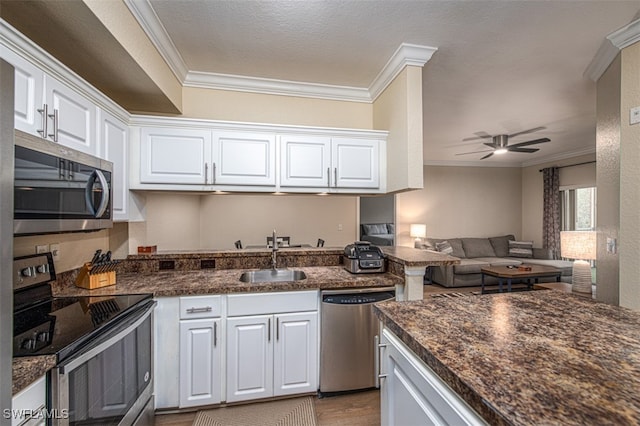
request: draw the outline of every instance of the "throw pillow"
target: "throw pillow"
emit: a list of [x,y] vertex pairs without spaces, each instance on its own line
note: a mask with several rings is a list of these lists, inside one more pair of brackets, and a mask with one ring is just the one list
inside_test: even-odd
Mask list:
[[445,241],[440,242],[436,243],[436,250],[444,254],[450,254],[453,252],[453,248],[449,242],[445,240]]
[[509,257],[532,258],[533,256],[533,241],[511,241],[510,239],[509,244]]

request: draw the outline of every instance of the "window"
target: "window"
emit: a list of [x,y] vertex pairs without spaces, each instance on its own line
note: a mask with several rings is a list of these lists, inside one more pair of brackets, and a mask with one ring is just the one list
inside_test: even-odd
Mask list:
[[596,229],[596,187],[588,187],[586,188],[573,188],[561,190],[561,198],[562,230],[573,230],[584,231]]

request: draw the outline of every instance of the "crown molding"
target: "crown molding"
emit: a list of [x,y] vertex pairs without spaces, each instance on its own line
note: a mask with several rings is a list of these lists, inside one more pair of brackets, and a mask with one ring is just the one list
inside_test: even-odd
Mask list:
[[215,89],[280,95],[346,101],[371,103],[379,96],[400,72],[408,65],[423,67],[437,49],[437,48],[406,43],[402,43],[387,62],[368,88],[302,82],[195,71],[190,71],[148,0],[123,0],[133,15],[174,74],[185,87]]
[[372,101],[369,91],[365,88],[320,84],[244,76],[223,74],[189,71],[184,82],[184,87],[189,87],[215,89],[292,96],[368,103]]
[[585,155],[596,154],[596,147],[595,147],[571,151],[566,152],[553,155],[532,160],[523,162],[521,167],[527,167],[557,161],[563,160],[580,156]]
[[423,67],[437,50],[437,48],[406,43],[402,43],[394,53],[373,81],[369,87],[369,93],[372,100],[376,99],[406,66],[416,66]]
[[595,82],[599,79],[616,57],[621,50],[639,41],[640,41],[640,18],[608,35],[602,43],[591,62],[587,67],[583,75]]
[[180,82],[184,82],[189,71],[183,59],[159,18],[148,0],[123,0],[125,4],[133,15],[176,77]]

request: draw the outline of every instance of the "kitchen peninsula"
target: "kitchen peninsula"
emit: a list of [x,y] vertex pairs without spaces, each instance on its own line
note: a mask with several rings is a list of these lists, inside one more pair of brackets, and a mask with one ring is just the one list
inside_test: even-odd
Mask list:
[[[377,314],[383,322],[387,336],[392,335],[382,350],[381,373],[388,375],[383,381],[382,423],[394,424],[397,415],[420,423],[425,405],[418,402],[424,387],[419,383],[420,377],[430,377],[449,391],[454,409],[448,413],[461,412],[480,417],[490,424],[507,425],[640,424],[640,313],[554,290],[541,290],[531,292],[445,298],[406,302],[385,302],[376,305]],[[396,409],[394,397],[411,387],[417,403],[403,401],[402,409]],[[397,347],[413,362],[413,367],[404,369],[394,354]],[[401,383],[395,379],[401,375],[408,380]]]

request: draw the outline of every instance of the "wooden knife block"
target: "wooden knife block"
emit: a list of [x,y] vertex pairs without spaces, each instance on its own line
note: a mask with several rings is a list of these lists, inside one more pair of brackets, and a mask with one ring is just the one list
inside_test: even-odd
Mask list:
[[115,270],[109,271],[102,273],[91,274],[91,263],[85,263],[82,267],[76,279],[76,286],[90,290],[108,286],[116,284],[116,274]]

